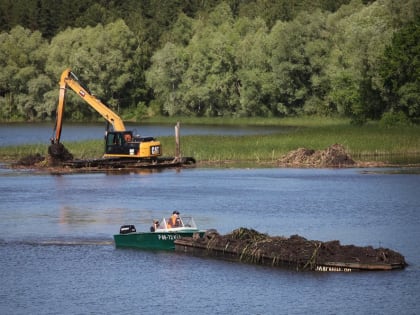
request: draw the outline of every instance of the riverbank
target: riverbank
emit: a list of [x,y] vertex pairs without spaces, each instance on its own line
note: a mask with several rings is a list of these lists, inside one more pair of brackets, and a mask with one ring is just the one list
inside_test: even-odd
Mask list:
[[106,164],[96,166],[89,162],[85,167],[77,166],[81,160],[76,160],[76,167],[72,167],[73,163],[68,163],[62,164],[58,163],[49,163],[49,158],[38,154],[27,156],[17,161],[8,162],[2,163],[0,160],[0,167],[5,168],[17,169],[39,173],[45,173],[59,175],[83,173],[116,173],[149,173],[158,172],[165,168],[199,168],[232,169],[285,168],[309,168],[313,169],[330,168],[358,168],[362,169],[373,168],[383,168],[381,172],[388,173],[420,174],[420,163],[402,164],[395,164],[375,161],[373,162],[354,161],[345,151],[341,145],[335,144],[323,150],[318,151],[301,148],[290,152],[277,161],[232,160],[216,161],[201,161],[191,164],[156,165],[146,166],[141,163],[118,163],[118,167],[113,166]]
[[[184,156],[193,156],[199,163],[210,166],[239,165],[250,165],[287,166],[283,163],[278,163],[284,156],[300,148],[317,151],[325,149],[334,144],[341,144],[345,150],[356,162],[357,166],[363,167],[378,166],[415,166],[420,165],[420,125],[408,125],[386,126],[378,122],[370,122],[362,126],[352,125],[348,119],[317,117],[271,118],[193,118],[189,117],[181,119],[181,136],[182,134],[182,125],[194,125],[256,126],[279,127],[279,132],[271,134],[235,136],[219,136],[215,135],[201,136],[183,136],[181,140],[182,152]],[[160,139],[166,153],[173,148],[173,137],[165,137]],[[148,122],[173,124],[176,122],[175,118],[161,118],[157,117]]]
[[[181,150],[183,156],[192,156],[198,162],[197,166],[211,167],[250,166],[284,167],[297,166],[278,162],[289,153],[302,148],[309,150],[324,150],[334,144],[340,144],[356,163],[355,167],[378,166],[420,166],[420,126],[415,125],[388,127],[372,122],[362,126],[351,125],[347,120],[339,119],[302,118],[288,119],[261,118],[251,119],[194,119],[182,118],[181,123]],[[221,135],[182,135],[182,125],[199,124],[205,125],[248,126],[274,126],[279,128],[278,132],[270,134],[258,135],[229,136]],[[0,147],[0,162],[15,162],[25,156],[38,154],[42,156],[46,156],[49,143],[37,144]],[[76,159],[90,159],[102,157],[103,151],[103,141],[99,136],[98,140],[89,140],[73,142],[65,142],[64,144]],[[173,137],[158,137],[162,144],[163,156],[173,156],[175,148]],[[170,125],[175,122],[169,118],[158,122]],[[311,167],[310,164],[303,167]]]

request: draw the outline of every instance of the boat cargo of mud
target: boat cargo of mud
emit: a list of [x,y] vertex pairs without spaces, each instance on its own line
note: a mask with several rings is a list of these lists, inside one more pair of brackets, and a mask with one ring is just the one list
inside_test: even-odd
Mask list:
[[196,235],[192,237],[184,238],[175,241],[175,250],[199,256],[204,256],[248,263],[290,268],[300,271],[322,271],[339,272],[392,270],[405,268],[406,264],[404,256],[392,250],[386,248],[360,247],[352,245],[341,245],[339,241],[324,242],[313,240],[308,240],[303,237],[296,235],[289,237],[273,237],[263,234],[251,229],[240,228],[227,235],[221,235],[215,230],[208,230],[203,237]]

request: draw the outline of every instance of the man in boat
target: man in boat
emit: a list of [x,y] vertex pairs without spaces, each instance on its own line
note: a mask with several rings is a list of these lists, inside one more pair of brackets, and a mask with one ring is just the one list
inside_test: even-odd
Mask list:
[[169,220],[168,220],[167,224],[168,228],[171,228],[178,227],[182,226],[180,216],[179,218],[180,213],[177,211],[173,211],[173,213]]
[[159,224],[160,225],[158,220],[154,220],[153,223],[154,224],[150,227],[150,231],[152,232],[154,232],[159,228]]

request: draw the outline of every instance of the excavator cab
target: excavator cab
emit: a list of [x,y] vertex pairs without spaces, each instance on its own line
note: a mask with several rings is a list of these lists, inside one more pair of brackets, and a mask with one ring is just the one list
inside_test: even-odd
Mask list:
[[105,152],[104,157],[108,158],[115,157],[125,157],[148,158],[155,158],[161,155],[161,149],[160,142],[155,140],[153,137],[145,137],[133,136],[132,131],[113,131],[107,133],[105,137]]

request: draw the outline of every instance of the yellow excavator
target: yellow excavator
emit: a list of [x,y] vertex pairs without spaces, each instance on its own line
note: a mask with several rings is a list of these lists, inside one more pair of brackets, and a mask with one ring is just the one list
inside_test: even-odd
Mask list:
[[60,82],[59,101],[56,116],[56,122],[54,130],[54,135],[51,140],[51,144],[48,149],[48,152],[54,159],[63,161],[72,159],[71,155],[60,142],[62,128],[65,103],[65,97],[67,88],[71,89],[101,115],[106,119],[107,125],[105,137],[105,149],[104,158],[119,160],[129,159],[150,161],[154,162],[162,154],[160,142],[151,137],[142,137],[134,135],[132,131],[127,131],[121,118],[107,106],[103,104],[100,100],[90,93],[89,89],[81,83],[77,77],[69,68],[62,72]]

